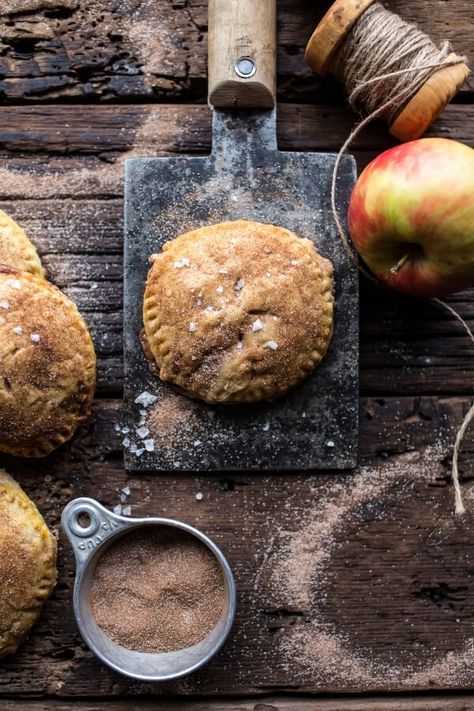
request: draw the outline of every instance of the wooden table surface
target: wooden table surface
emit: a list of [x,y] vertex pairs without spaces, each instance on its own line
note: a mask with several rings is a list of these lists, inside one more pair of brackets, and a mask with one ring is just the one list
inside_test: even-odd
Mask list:
[[[474,432],[467,435],[461,461],[463,491],[469,513],[465,520],[454,520],[450,469],[453,435],[472,399],[474,365],[472,346],[455,321],[431,303],[416,301],[361,283],[361,369],[359,466],[355,472],[307,474],[126,475],[116,425],[121,423],[122,369],[122,205],[124,158],[139,155],[205,153],[210,149],[210,113],[206,105],[207,3],[203,0],[3,0],[0,7],[0,205],[22,224],[36,244],[52,281],[74,298],[92,329],[98,354],[98,387],[92,420],[69,444],[43,461],[31,462],[2,457],[1,462],[32,496],[59,537],[59,582],[42,618],[20,651],[0,664],[0,709],[121,711],[127,709],[256,711],[474,709],[474,555],[472,539]],[[91,495],[112,508],[127,484],[133,516],[161,514],[180,518],[203,529],[220,544],[231,562],[238,586],[238,616],[229,642],[207,667],[188,678],[161,686],[134,682],[111,672],[91,654],[77,632],[70,601],[75,568],[68,545],[59,531],[60,510],[73,496]],[[330,2],[283,0],[278,3],[279,144],[281,149],[337,151],[354,120],[335,81],[317,79],[304,64],[303,50],[310,33]],[[421,24],[435,39],[451,38],[457,50],[474,58],[474,12],[471,0],[389,0],[388,7]],[[474,95],[468,86],[429,131],[474,145]],[[374,125],[356,139],[353,149],[360,167],[393,142],[384,125]],[[474,290],[450,296],[449,301],[474,328]]]

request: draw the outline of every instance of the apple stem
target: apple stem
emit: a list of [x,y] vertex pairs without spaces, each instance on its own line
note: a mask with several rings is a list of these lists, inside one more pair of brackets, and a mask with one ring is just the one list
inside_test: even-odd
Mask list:
[[392,274],[398,274],[407,261],[409,257],[409,253],[407,253],[398,261],[396,265],[393,266],[390,270]]

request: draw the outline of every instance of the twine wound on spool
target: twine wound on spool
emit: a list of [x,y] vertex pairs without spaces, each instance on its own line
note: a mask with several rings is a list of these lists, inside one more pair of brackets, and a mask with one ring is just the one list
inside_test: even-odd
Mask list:
[[[459,87],[468,77],[469,71],[465,65],[466,58],[452,53],[449,42],[445,41],[438,49],[431,39],[415,25],[406,22],[397,15],[387,10],[379,3],[371,4],[371,0],[366,0],[366,8],[362,15],[356,14],[356,21],[340,46],[335,51],[331,49],[317,59],[326,70],[330,60],[332,73],[346,85],[350,106],[364,117],[353,129],[339,151],[334,166],[331,189],[331,208],[338,233],[348,254],[361,273],[372,282],[381,287],[381,282],[360,263],[352,248],[337,210],[336,194],[337,190],[337,179],[342,158],[356,136],[374,119],[383,118],[388,122],[393,133],[402,137],[393,129],[399,116],[431,77],[445,67],[464,67],[457,77]],[[453,451],[452,478],[455,495],[455,512],[459,515],[465,513],[459,480],[458,459],[464,435],[470,423],[474,418],[474,406],[473,402],[457,432]],[[474,334],[459,313],[440,299],[431,300],[459,320],[474,345]],[[308,47],[307,54],[316,35],[316,31]],[[439,102],[437,107],[440,111],[442,106]],[[406,131],[406,127],[401,127],[401,132]],[[315,68],[309,57],[308,62]]]
[[333,74],[345,84],[350,105],[356,112],[370,116],[377,112],[377,116],[385,119],[391,126],[407,103],[432,75],[445,66],[453,66],[465,63],[466,58],[452,53],[449,41],[444,41],[439,50],[429,36],[414,24],[405,21],[397,15],[387,10],[379,3],[375,3],[362,14],[333,58]]

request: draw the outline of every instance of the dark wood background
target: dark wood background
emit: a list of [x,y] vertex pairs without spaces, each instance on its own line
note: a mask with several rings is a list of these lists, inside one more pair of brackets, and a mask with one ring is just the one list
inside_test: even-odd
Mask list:
[[[116,423],[121,423],[122,353],[122,218],[123,160],[129,156],[208,152],[211,116],[206,104],[207,3],[200,0],[3,0],[0,10],[0,205],[22,224],[36,244],[52,281],[75,299],[93,333],[99,359],[99,382],[92,420],[71,443],[41,462],[28,462],[2,457],[1,462],[32,496],[59,537],[59,582],[44,615],[20,651],[0,664],[0,709],[101,709],[169,709],[242,711],[474,709],[474,597],[472,532],[474,433],[467,434],[462,456],[463,491],[469,511],[465,521],[454,520],[450,470],[453,435],[472,399],[474,365],[472,346],[455,321],[433,305],[361,285],[361,375],[359,468],[354,473],[306,475],[126,475]],[[78,634],[70,605],[74,570],[69,547],[58,529],[62,506],[76,495],[91,495],[112,508],[128,483],[133,515],[169,515],[194,523],[221,544],[235,572],[240,598],[236,625],[227,646],[207,667],[189,678],[162,686],[141,684],[114,674],[92,656]],[[304,64],[305,41],[330,2],[283,0],[278,3],[278,54],[279,144],[281,149],[337,151],[355,120],[334,80],[320,81]],[[474,12],[471,0],[390,0],[388,7],[417,22],[436,39],[451,38],[456,49],[474,58]],[[430,132],[474,145],[474,97],[471,83],[435,123]],[[360,167],[393,142],[384,125],[373,125],[352,146]],[[303,551],[320,562],[312,581],[312,601],[293,599],[290,593]],[[474,290],[449,297],[449,301],[474,328]],[[321,643],[312,657],[307,647],[308,629]]]

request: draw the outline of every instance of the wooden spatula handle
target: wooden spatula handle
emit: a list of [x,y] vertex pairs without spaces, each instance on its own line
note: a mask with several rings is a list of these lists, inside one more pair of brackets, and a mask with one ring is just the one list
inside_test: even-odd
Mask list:
[[208,65],[209,87],[209,104],[218,107],[270,108],[275,104],[276,46],[276,0],[209,0],[209,56]]

